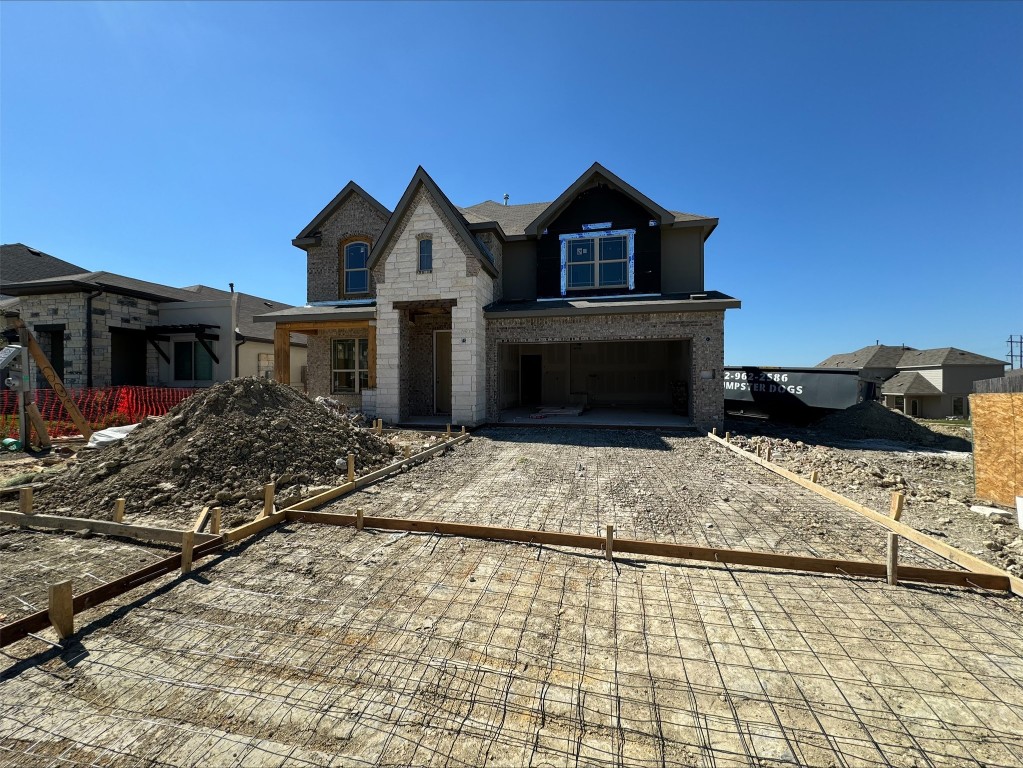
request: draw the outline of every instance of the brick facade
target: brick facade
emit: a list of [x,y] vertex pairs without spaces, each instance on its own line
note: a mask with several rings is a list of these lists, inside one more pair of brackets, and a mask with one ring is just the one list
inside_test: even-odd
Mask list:
[[[690,411],[694,424],[701,429],[723,426],[724,400],[722,381],[724,358],[724,311],[711,312],[655,313],[628,315],[595,315],[571,317],[488,318],[486,322],[486,358],[487,420],[496,422],[500,408],[500,374],[499,345],[506,343],[552,343],[588,341],[689,340],[691,352]],[[703,372],[710,372],[711,378],[702,378]]]
[[[320,245],[307,247],[307,301],[311,302],[336,300],[341,298],[341,282],[342,244],[358,239],[363,239],[372,246],[384,228],[387,219],[374,207],[357,194],[351,194],[320,228]],[[375,294],[374,278],[371,273],[369,297]]]

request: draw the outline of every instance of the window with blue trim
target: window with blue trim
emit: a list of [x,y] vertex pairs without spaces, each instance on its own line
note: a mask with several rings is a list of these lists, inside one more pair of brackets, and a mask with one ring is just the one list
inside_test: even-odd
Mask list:
[[599,233],[561,235],[561,292],[564,296],[568,291],[610,288],[634,288],[634,230],[615,230]]
[[432,240],[428,238],[419,239],[419,253],[418,272],[432,272]]

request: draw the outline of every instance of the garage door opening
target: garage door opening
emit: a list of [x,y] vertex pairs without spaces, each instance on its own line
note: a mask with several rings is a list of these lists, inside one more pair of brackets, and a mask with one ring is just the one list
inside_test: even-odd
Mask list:
[[661,340],[499,344],[501,423],[570,423],[645,426],[688,426],[691,422],[690,392],[692,371],[690,341],[686,339]]

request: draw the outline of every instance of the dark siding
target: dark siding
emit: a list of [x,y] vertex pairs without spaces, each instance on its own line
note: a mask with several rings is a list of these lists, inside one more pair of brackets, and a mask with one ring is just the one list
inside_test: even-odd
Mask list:
[[[653,215],[623,194],[602,184],[584,191],[547,228],[547,234],[540,236],[537,246],[537,297],[551,297],[560,295],[560,235],[581,232],[583,224],[611,221],[613,229],[635,229],[635,289],[632,293],[660,293],[661,262],[660,228],[648,226]],[[573,291],[570,295],[600,295],[629,293],[627,289],[614,288],[582,292]]]

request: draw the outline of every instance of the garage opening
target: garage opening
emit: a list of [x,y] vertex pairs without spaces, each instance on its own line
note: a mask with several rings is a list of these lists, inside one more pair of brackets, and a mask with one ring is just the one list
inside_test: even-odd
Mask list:
[[666,340],[604,341],[560,343],[499,344],[501,422],[526,423],[578,423],[636,425],[688,425],[690,416],[691,346],[689,339]]

